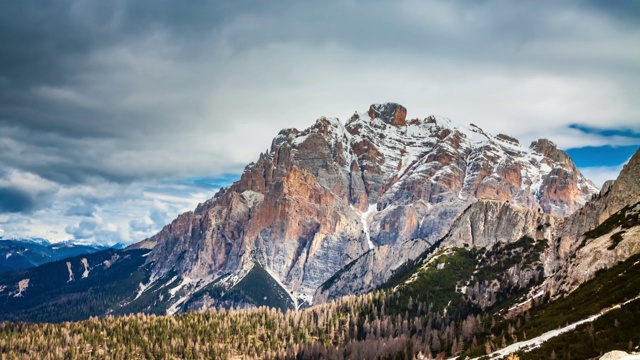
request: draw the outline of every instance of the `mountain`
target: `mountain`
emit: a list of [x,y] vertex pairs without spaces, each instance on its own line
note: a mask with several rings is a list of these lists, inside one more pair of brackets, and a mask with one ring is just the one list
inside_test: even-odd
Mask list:
[[81,320],[94,316],[137,312],[142,309],[125,306],[138,297],[139,283],[147,280],[148,268],[145,264],[147,250],[137,250],[125,251],[113,249],[107,249],[93,253],[81,255],[47,263],[37,267],[7,273],[0,277],[0,301],[3,305],[0,309],[0,319],[15,321],[54,322]]
[[31,268],[39,266],[46,263],[59,260],[78,255],[91,253],[106,249],[107,246],[96,244],[81,244],[68,241],[52,244],[47,239],[33,238],[21,238],[19,239],[0,239],[0,273]]
[[[398,104],[389,103],[370,106],[368,113],[355,113],[345,124],[336,119],[323,117],[307,130],[285,129],[273,140],[270,149],[246,167],[240,179],[192,212],[184,213],[155,236],[132,247],[151,249],[148,261],[151,265],[150,285],[165,284],[177,275],[183,296],[171,299],[171,311],[206,308],[219,304],[214,292],[200,291],[208,287],[230,289],[256,266],[260,266],[289,293],[296,307],[373,289],[387,281],[400,266],[419,255],[447,233],[454,220],[470,205],[482,199],[500,200],[532,211],[559,217],[566,216],[582,206],[598,192],[591,182],[582,176],[568,156],[551,142],[544,139],[533,142],[529,148],[522,147],[515,138],[505,135],[492,136],[476,126],[463,127],[445,118],[406,119],[406,109]],[[335,281],[328,287],[326,281],[337,274],[349,279],[346,289],[343,281]],[[323,294],[315,293],[322,286]]]

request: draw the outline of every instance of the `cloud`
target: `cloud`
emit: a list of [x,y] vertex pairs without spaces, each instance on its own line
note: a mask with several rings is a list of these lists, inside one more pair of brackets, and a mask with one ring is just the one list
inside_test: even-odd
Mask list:
[[0,187],[0,213],[5,212],[25,212],[29,211],[33,209],[35,205],[34,201],[29,194],[19,189],[6,187]]
[[584,167],[580,169],[583,175],[589,179],[600,189],[604,183],[609,180],[615,180],[618,176],[624,165],[625,164],[613,166],[606,166]]
[[65,231],[71,235],[76,239],[80,239],[81,240],[89,238],[94,236],[97,225],[96,221],[82,221],[76,225],[70,225],[65,228]]
[[596,134],[604,136],[618,136],[639,139],[635,141],[640,142],[640,138],[640,132],[636,132],[630,129],[615,129],[603,127],[594,127],[577,124],[572,124],[567,127],[578,130],[583,133],[588,134]]
[[[613,126],[627,126],[638,131],[636,99],[640,96],[637,86],[640,60],[634,46],[640,38],[637,25],[616,21],[620,11],[603,6],[583,6],[578,3],[538,3],[403,1],[391,4],[384,2],[328,2],[320,6],[310,3],[180,5],[168,2],[136,4],[54,3],[36,11],[28,5],[13,4],[6,10],[24,23],[4,21],[11,30],[0,37],[12,46],[8,57],[0,63],[0,74],[7,78],[0,113],[4,131],[11,131],[12,149],[37,155],[33,160],[22,159],[12,150],[0,157],[8,165],[25,167],[53,181],[85,183],[93,176],[119,182],[170,176],[178,172],[188,176],[219,175],[225,172],[236,173],[269,144],[271,139],[282,127],[306,127],[321,115],[346,117],[374,102],[397,101],[408,107],[411,116],[444,115],[464,123],[473,122],[491,132],[508,132],[527,141],[561,132],[567,125],[596,126],[605,119]],[[556,141],[562,146],[575,145],[567,135]],[[599,145],[597,134],[587,139],[589,145]]]
[[[11,209],[12,211],[0,211],[0,224],[8,237],[39,237],[46,238],[54,242],[71,239],[109,244],[134,242],[142,240],[153,235],[180,213],[194,209],[197,204],[213,196],[217,189],[213,184],[227,185],[236,178],[226,177],[219,179],[213,178],[208,181],[195,186],[185,185],[188,181],[165,182],[151,181],[118,184],[113,182],[96,181],[89,185],[72,185],[58,186],[57,191],[38,198],[47,200],[39,204],[35,204],[29,209]],[[21,179],[28,178],[33,175],[18,173],[14,170],[9,170],[10,176],[5,175],[4,183],[9,184],[6,178]],[[0,200],[13,199],[3,193],[4,187],[0,186]],[[23,196],[32,196],[28,192],[22,191]],[[27,183],[23,181],[22,186],[27,189]],[[37,194],[37,188],[30,188]]]
[[64,213],[65,216],[72,216],[91,217],[95,215],[97,210],[97,204],[90,201],[86,199],[80,198],[76,204],[72,204],[68,207]]
[[[243,167],[264,151],[281,128],[306,128],[322,115],[345,118],[375,102],[396,101],[408,108],[410,118],[443,115],[463,124],[474,123],[491,133],[508,133],[526,143],[541,137],[552,138],[561,148],[637,144],[639,110],[640,54],[636,50],[640,37],[637,7],[621,2],[614,5],[597,1],[536,2],[472,1],[327,1],[320,4],[312,2],[181,2],[144,0],[133,2],[52,2],[37,5],[27,1],[6,3],[0,16],[0,49],[0,169],[11,169],[13,175],[0,174],[0,187],[22,192],[35,201],[32,210],[25,206],[10,214],[14,225],[4,228],[9,233],[34,231],[56,238],[74,235],[64,232],[66,226],[80,236],[99,235],[102,227],[113,228],[104,234],[133,241],[192,204],[206,199],[224,174],[241,174]],[[603,128],[620,130],[615,133],[589,130]],[[89,220],[104,219],[91,229]]]

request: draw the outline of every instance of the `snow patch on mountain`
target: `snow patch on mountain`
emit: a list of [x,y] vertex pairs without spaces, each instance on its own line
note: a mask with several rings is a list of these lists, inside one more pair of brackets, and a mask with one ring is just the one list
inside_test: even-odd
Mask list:
[[368,211],[363,212],[361,216],[361,221],[367,242],[370,250],[374,248],[375,247],[373,243],[370,238],[369,227],[368,222],[368,218],[377,211],[377,204],[370,204],[367,210]]
[[525,302],[518,303],[512,306],[508,309],[510,311],[516,309],[525,305],[532,301],[534,299],[540,297],[544,295],[544,291],[539,291],[539,292],[535,294],[531,297],[524,301]]
[[[577,326],[593,321],[612,310],[617,309],[634,301],[640,299],[640,295],[623,303],[612,306],[603,310],[599,313],[556,330],[549,331],[537,337],[528,340],[515,343],[488,355],[489,359],[502,359],[512,353],[523,350],[526,352],[530,351],[542,345],[542,344],[550,339],[570,331],[575,330]],[[480,359],[478,358],[474,358],[473,360]]]

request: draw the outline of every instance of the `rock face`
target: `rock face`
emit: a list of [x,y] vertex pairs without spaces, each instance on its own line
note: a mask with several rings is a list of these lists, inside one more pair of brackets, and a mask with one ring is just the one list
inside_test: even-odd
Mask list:
[[499,242],[512,242],[522,236],[532,237],[536,240],[544,239],[550,244],[539,254],[545,280],[529,292],[523,300],[523,306],[513,306],[515,312],[524,311],[533,299],[547,293],[554,299],[574,291],[582,284],[594,278],[598,271],[608,269],[640,252],[640,149],[625,166],[616,180],[605,182],[601,193],[596,195],[579,210],[565,218],[557,218],[550,214],[532,214],[530,210],[506,208],[504,204],[492,206],[476,203],[461,215],[451,227],[449,234],[443,240],[443,246],[485,247],[490,248]]
[[[241,279],[257,262],[290,292],[295,301],[309,303],[317,289],[323,286],[325,295],[315,295],[318,302],[343,294],[365,292],[384,282],[398,266],[421,253],[448,232],[453,221],[470,205],[481,199],[508,201],[521,217],[517,226],[528,227],[545,214],[562,217],[578,209],[598,191],[580,174],[568,156],[549,141],[541,139],[527,149],[520,146],[517,140],[505,135],[493,137],[475,126],[459,126],[444,118],[406,119],[406,109],[398,104],[389,103],[370,106],[368,113],[356,113],[344,125],[337,119],[321,118],[311,127],[302,131],[291,129],[282,130],[273,141],[269,151],[247,166],[239,180],[191,212],[183,214],[153,237],[140,243],[134,247],[153,248],[147,262],[152,265],[151,283],[166,276],[180,276],[186,296],[173,300],[177,306],[195,292],[224,275],[231,279]],[[486,216],[500,216],[500,211],[486,201]],[[342,277],[329,286],[322,284],[340,271]]]
[[388,103],[384,104],[375,104],[371,105],[367,114],[372,119],[379,118],[388,124],[395,126],[406,126],[406,116],[407,110],[402,106],[398,104],[394,103]]
[[[524,237],[529,237],[537,241],[546,241],[551,238],[558,220],[555,216],[508,202],[484,199],[471,204],[450,226],[449,231],[437,245],[441,248],[491,248],[514,242]],[[429,247],[430,243],[417,239],[412,241],[407,241],[392,249],[388,246],[381,246],[367,253],[351,264],[349,268],[333,277],[316,292],[314,303],[326,302],[350,294],[367,292],[389,279],[404,261],[418,257]],[[542,277],[544,271],[516,268],[509,269],[513,286],[529,282],[533,276]],[[496,300],[490,296],[491,290],[499,291],[498,285],[482,289],[482,296],[488,297],[478,305],[488,306]],[[397,263],[391,263],[388,259],[398,259]],[[481,298],[480,294],[473,294],[476,298]]]
[[474,247],[478,248],[491,247],[498,243],[509,243],[528,235],[536,240],[549,239],[557,219],[553,216],[512,204],[498,201],[483,200],[472,205],[455,221],[446,237],[442,240],[442,247]]
[[552,166],[552,164],[561,164],[561,166],[554,166],[547,177],[542,181],[541,186],[545,191],[540,191],[538,200],[544,211],[558,215],[566,216],[574,212],[584,204],[584,199],[589,197],[593,193],[589,187],[584,186],[580,186],[582,180],[580,174],[575,165],[566,153],[558,150],[555,144],[545,139],[541,139],[532,143],[530,148],[544,156],[542,163],[548,166]]
[[593,278],[598,270],[607,269],[621,261],[625,260],[640,251],[640,224],[637,217],[640,212],[640,149],[625,166],[616,180],[603,184],[603,191],[597,195],[582,208],[561,222],[556,233],[554,251],[546,267],[551,275],[545,282],[545,289],[553,294],[571,292],[581,284]]
[[640,152],[636,152],[624,167],[616,180],[606,182],[603,186],[603,191],[592,199],[588,204],[565,220],[559,232],[559,254],[562,259],[566,258],[568,254],[573,253],[581,237],[585,231],[596,227],[612,215],[628,205],[632,205],[640,201]]

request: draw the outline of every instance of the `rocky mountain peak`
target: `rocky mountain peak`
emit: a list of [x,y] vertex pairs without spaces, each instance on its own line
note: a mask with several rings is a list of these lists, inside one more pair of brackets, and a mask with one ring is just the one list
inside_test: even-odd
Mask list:
[[558,149],[555,143],[545,138],[541,138],[531,143],[530,148],[535,151],[556,162],[565,163],[570,160],[569,156],[563,151]]
[[519,141],[515,138],[511,136],[504,134],[499,134],[495,136],[497,139],[508,142],[514,145],[520,145]]
[[631,158],[621,171],[617,179],[612,182],[608,182],[603,185],[603,191],[594,202],[599,202],[604,205],[601,211],[600,219],[601,221],[621,209],[628,204],[640,201],[640,148]]
[[[190,281],[183,298],[171,300],[177,304],[221,276],[230,276],[230,287],[242,278],[258,263],[297,300],[310,301],[316,290],[333,275],[354,261],[371,276],[365,285],[374,287],[384,282],[396,267],[423,251],[446,233],[455,219],[472,203],[486,199],[508,201],[537,216],[539,208],[545,213],[564,216],[578,208],[598,190],[586,185],[576,168],[543,156],[559,152],[551,142],[539,140],[536,152],[519,146],[517,140],[506,135],[492,136],[476,126],[461,126],[446,118],[434,116],[406,121],[406,108],[396,103],[372,104],[367,113],[356,113],[344,125],[336,118],[321,117],[306,129],[284,129],[275,137],[269,150],[246,167],[240,179],[190,213],[185,213],[155,236],[142,243],[139,247],[153,248],[147,259],[152,264],[152,281],[175,274]],[[342,294],[342,289],[330,288],[328,294]]]
[[388,124],[395,126],[406,126],[406,119],[407,109],[401,105],[394,103],[386,103],[384,104],[372,104],[369,109],[368,114],[371,119],[379,118]]

